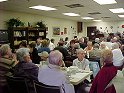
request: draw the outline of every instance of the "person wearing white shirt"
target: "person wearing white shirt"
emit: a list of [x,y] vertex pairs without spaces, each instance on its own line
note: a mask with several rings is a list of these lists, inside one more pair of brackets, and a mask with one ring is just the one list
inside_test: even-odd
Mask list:
[[44,84],[54,86],[60,86],[61,88],[62,93],[75,93],[73,85],[70,83],[68,78],[65,71],[64,73],[60,68],[60,67],[62,64],[62,53],[61,53],[57,50],[54,51],[51,51],[49,55],[48,60],[49,62],[47,66],[40,68],[38,75],[38,79],[40,83],[41,82]]
[[49,47],[51,51],[55,48],[54,41],[56,40],[52,39],[51,40],[49,46]]
[[112,49],[113,57],[113,62],[114,66],[122,66],[123,64],[123,62],[124,58],[121,50],[120,49],[118,44],[117,43],[113,43],[112,46],[113,51]]
[[89,66],[89,62],[90,63],[88,59],[85,58],[85,51],[84,50],[80,48],[81,49],[77,49],[77,57],[79,57],[74,60],[73,61],[73,66],[77,66],[79,69],[86,70],[90,70]]
[[42,43],[41,45],[42,40],[39,38],[36,40],[36,46],[35,47],[37,50],[42,47]]

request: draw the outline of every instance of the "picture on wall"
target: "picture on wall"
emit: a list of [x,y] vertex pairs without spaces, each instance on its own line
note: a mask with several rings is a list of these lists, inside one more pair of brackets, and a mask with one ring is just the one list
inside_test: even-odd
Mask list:
[[53,27],[53,35],[60,35],[60,27]]

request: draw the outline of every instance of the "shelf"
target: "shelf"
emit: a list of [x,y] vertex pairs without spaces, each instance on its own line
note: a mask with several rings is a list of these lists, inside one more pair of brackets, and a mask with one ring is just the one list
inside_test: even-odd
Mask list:
[[19,36],[21,37],[17,36],[14,36],[14,38],[23,38],[27,36]]
[[8,40],[11,40],[10,44],[11,48],[16,48],[13,46],[18,46],[18,45],[22,40],[26,40],[28,44],[31,42],[37,41],[35,40],[39,37],[43,37],[43,39],[46,38],[46,29],[39,28],[27,27],[13,27],[15,28],[10,28],[8,29],[10,33],[10,38],[9,36],[10,39]]

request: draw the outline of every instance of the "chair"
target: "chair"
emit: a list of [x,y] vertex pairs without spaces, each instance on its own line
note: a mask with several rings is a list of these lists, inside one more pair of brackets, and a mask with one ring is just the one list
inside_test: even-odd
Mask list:
[[7,83],[8,85],[9,93],[29,93],[29,92],[26,80],[25,78],[20,77],[6,76]]
[[58,86],[52,86],[46,85],[40,82],[36,82],[35,80],[34,84],[35,90],[36,93],[62,93],[60,91],[60,87]]
[[94,61],[90,61],[89,67],[90,65],[90,70],[93,71],[93,77],[95,77],[99,71],[100,69],[98,62]]

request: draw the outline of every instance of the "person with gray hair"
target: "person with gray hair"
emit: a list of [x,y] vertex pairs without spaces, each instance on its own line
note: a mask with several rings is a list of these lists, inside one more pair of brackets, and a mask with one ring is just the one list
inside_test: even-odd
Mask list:
[[118,42],[117,44],[116,42],[112,44],[112,47],[113,51],[112,49],[113,57],[113,62],[114,66],[117,66],[118,67],[123,65],[124,63],[124,59],[121,49],[119,47]]
[[15,66],[13,70],[14,70],[14,76],[25,77],[30,78],[36,80],[37,80],[38,74],[38,70],[39,70],[37,66],[33,63],[30,57],[29,52],[26,51],[22,49],[23,50],[21,50],[17,52],[16,53],[17,58],[19,61],[19,63]]
[[77,66],[79,69],[86,70],[90,70],[89,66],[89,62],[90,63],[88,59],[85,58],[85,51],[81,48],[79,49],[77,49],[77,57],[79,57],[74,60],[73,61],[73,66]]
[[10,73],[11,68],[13,68],[17,63],[16,56],[13,54],[12,53],[9,45],[7,44],[5,44],[1,46],[0,49],[0,56],[1,54],[0,59],[0,93],[8,93],[7,90],[7,84],[5,76],[8,75],[12,75],[11,71]]
[[66,73],[61,70],[60,67],[62,64],[62,53],[57,50],[53,50],[55,51],[51,51],[49,55],[48,60],[49,62],[47,66],[41,67],[38,74],[38,78],[39,82],[46,84],[46,85],[57,86],[61,87],[61,89],[62,93],[75,93],[74,90],[74,88],[72,84],[70,84],[68,77],[67,78]]
[[25,49],[22,49],[16,52],[17,58],[19,61],[17,65],[13,68],[13,76],[16,77],[22,77],[27,79],[29,89],[30,93],[34,93],[33,82],[33,80],[38,80],[38,70],[39,70],[38,66],[37,66],[33,63],[31,59],[28,51],[25,51]]
[[29,52],[24,50],[25,49],[18,49],[20,50],[16,51],[17,60],[19,60],[19,62],[25,61],[24,60],[24,56],[29,55]]

